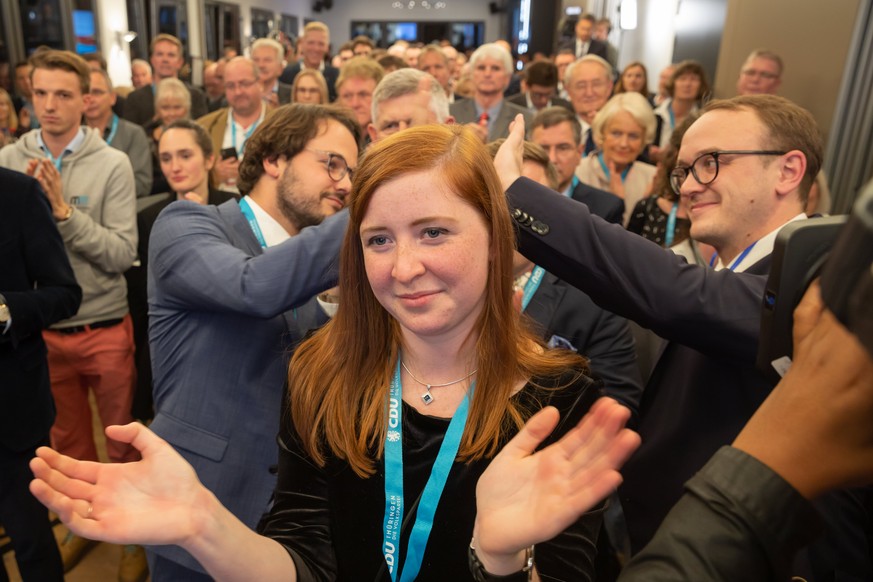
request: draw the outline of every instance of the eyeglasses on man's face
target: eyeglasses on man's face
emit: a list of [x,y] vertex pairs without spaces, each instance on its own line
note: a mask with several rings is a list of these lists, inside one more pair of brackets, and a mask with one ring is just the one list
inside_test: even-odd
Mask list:
[[681,188],[690,173],[699,184],[704,186],[710,184],[717,178],[719,170],[719,157],[723,155],[752,155],[781,156],[788,152],[771,150],[725,150],[705,153],[699,156],[688,166],[677,166],[670,172],[670,183],[673,190],[677,195],[681,195]]
[[321,163],[325,163],[327,172],[332,181],[338,182],[344,179],[348,174],[350,181],[353,177],[353,170],[349,167],[347,162],[344,157],[339,154],[327,151],[311,148],[306,148],[306,151],[309,151],[323,158]]
[[741,75],[748,77],[759,77],[766,80],[773,80],[778,78],[780,76],[778,74],[767,71],[760,70],[754,69],[745,69],[741,71]]

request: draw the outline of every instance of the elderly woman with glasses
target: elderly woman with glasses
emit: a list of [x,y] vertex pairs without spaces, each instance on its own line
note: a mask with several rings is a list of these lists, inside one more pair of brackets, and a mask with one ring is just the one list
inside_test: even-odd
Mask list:
[[634,92],[626,92],[612,97],[597,114],[592,125],[592,134],[598,149],[589,154],[577,167],[576,174],[580,181],[591,186],[611,192],[625,201],[623,223],[627,224],[631,211],[638,201],[649,195],[656,169],[653,165],[636,161],[646,146],[654,137],[656,122],[650,106],[644,96]]

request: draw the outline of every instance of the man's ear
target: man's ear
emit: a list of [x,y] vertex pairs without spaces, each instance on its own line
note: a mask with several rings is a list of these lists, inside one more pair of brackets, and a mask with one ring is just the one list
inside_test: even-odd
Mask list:
[[444,121],[444,124],[449,125],[453,125],[457,122],[456,121],[455,117],[451,115],[448,115]]
[[371,143],[375,143],[377,140],[377,131],[375,127],[372,122],[367,124],[367,131],[370,138]]
[[281,165],[285,163],[282,157],[265,158],[262,162],[262,166],[266,175],[267,175],[274,179],[278,179],[282,173],[282,169]]
[[807,161],[805,156],[800,150],[792,150],[782,156],[780,163],[779,172],[779,179],[776,185],[776,191],[778,195],[784,196],[797,190],[806,173],[807,165]]

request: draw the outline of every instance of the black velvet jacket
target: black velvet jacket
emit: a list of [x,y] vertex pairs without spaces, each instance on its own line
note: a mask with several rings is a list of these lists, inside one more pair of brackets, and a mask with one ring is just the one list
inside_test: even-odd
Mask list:
[[[280,452],[279,473],[274,506],[260,528],[262,533],[284,545],[294,560],[300,580],[390,581],[381,551],[385,502],[383,462],[379,460],[376,474],[366,479],[359,478],[344,461],[331,457],[324,468],[316,467],[303,450],[287,413],[279,437]],[[465,463],[454,463],[434,518],[434,523],[417,581],[459,581],[473,580],[466,561],[476,512],[475,486],[491,459]],[[426,416],[404,403],[403,416],[404,518],[399,557],[404,559],[418,498],[425,485],[450,420]],[[592,580],[596,540],[602,518],[600,509],[587,514],[556,538],[536,548],[536,565],[543,580]],[[589,378],[583,376],[565,388],[549,392],[529,382],[515,397],[528,409],[537,410],[548,403],[561,411],[561,423],[543,447],[561,437],[581,419],[599,395]],[[560,385],[567,382],[539,381],[540,386]]]

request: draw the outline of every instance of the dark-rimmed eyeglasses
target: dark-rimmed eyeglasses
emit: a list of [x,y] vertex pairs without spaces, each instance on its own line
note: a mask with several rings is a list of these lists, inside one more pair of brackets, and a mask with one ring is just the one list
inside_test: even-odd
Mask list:
[[676,166],[670,173],[670,183],[673,190],[677,195],[681,195],[680,189],[690,173],[699,184],[704,186],[710,184],[717,178],[719,170],[719,157],[723,155],[766,155],[781,156],[788,152],[771,150],[726,150],[705,153],[696,158],[689,166]]
[[327,172],[332,181],[339,182],[348,175],[350,180],[353,178],[353,170],[349,168],[348,164],[344,157],[339,154],[327,151],[311,148],[305,148],[306,150],[327,158],[322,162],[325,163]]

